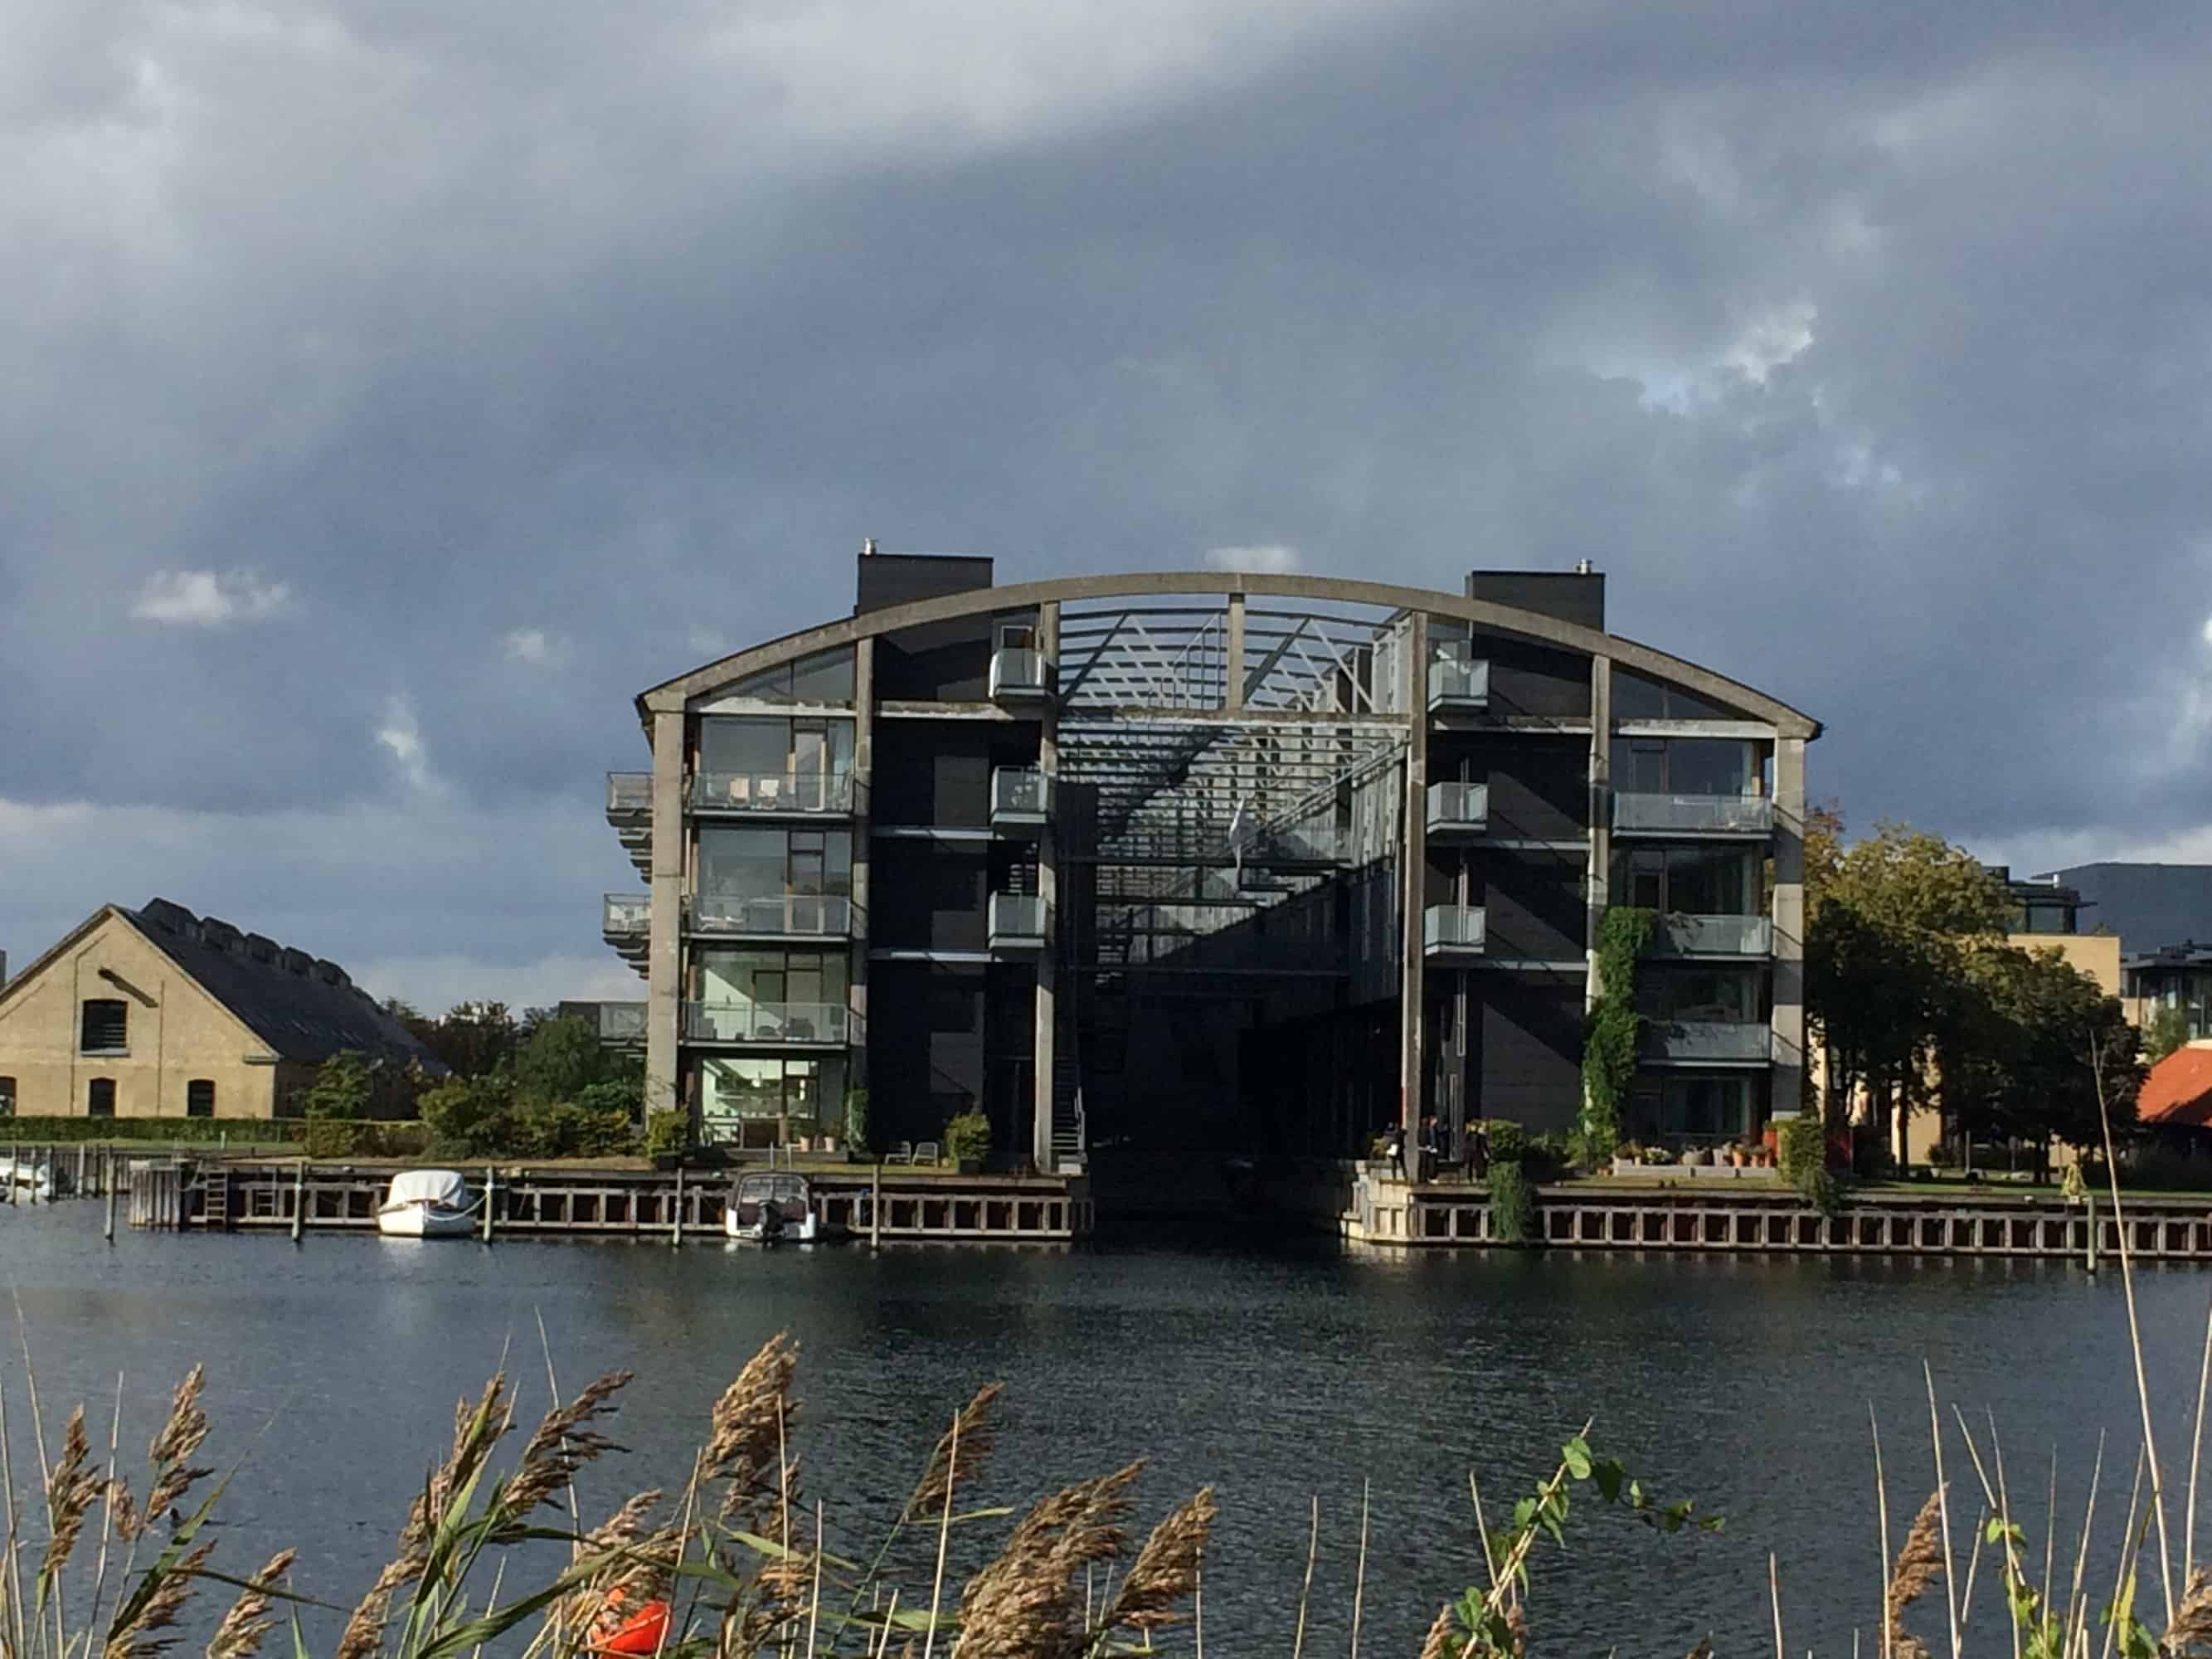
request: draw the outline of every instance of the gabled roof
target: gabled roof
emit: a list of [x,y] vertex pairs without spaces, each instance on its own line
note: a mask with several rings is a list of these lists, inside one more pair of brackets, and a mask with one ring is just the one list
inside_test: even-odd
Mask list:
[[441,1074],[446,1069],[418,1040],[335,964],[280,945],[260,934],[245,934],[216,918],[198,918],[183,907],[157,896],[137,912],[125,912],[144,935],[284,1059],[316,1064],[343,1050],[353,1050]]
[[406,1029],[337,966],[257,934],[247,934],[214,917],[202,918],[173,902],[155,897],[137,910],[113,904],[101,908],[0,990],[0,998],[14,994],[112,915],[124,922],[169,959],[283,1060],[317,1065],[340,1050],[355,1050],[401,1065],[414,1063],[439,1076],[447,1069]]
[[2191,1044],[2174,1050],[2151,1068],[2137,1097],[2138,1121],[2147,1127],[2212,1127],[2212,1047]]

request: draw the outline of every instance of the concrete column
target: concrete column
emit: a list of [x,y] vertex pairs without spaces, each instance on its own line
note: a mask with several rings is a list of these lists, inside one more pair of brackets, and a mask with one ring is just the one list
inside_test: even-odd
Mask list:
[[1586,937],[1586,1011],[1601,993],[1597,966],[1601,925],[1612,898],[1609,891],[1611,839],[1610,748],[1612,737],[1611,686],[1612,659],[1599,654],[1592,658],[1591,703],[1592,730],[1589,755],[1589,824]]
[[1408,654],[1407,732],[1403,833],[1401,839],[1402,919],[1401,1069],[1401,1121],[1406,1133],[1409,1163],[1419,1140],[1425,1075],[1424,1026],[1424,922],[1426,866],[1425,832],[1428,636],[1428,616],[1417,611],[1408,619],[1407,642]]
[[682,907],[686,879],[686,818],[684,808],[684,714],[681,705],[653,712],[653,770],[649,889],[648,984],[645,1099],[647,1110],[672,1110],[679,1101],[678,1072],[682,990]]
[[1774,1054],[1771,1111],[1793,1115],[1800,1108],[1806,1062],[1804,1008],[1804,923],[1805,739],[1784,737],[1775,744],[1773,943],[1771,1023]]
[[[1048,813],[1038,839],[1038,892],[1044,903],[1046,938],[1037,963],[1033,1055],[1032,1158],[1039,1172],[1052,1171],[1059,939],[1056,811],[1056,782],[1049,785]],[[1039,764],[1048,780],[1057,780],[1057,696],[1048,697],[1040,717]],[[1043,660],[1056,665],[1059,658],[1060,605],[1048,601],[1039,606],[1038,641]]]
[[1238,592],[1228,595],[1225,624],[1226,663],[1224,708],[1233,713],[1243,708],[1246,651],[1246,596]]
[[869,1079],[866,1024],[869,1006],[868,945],[872,884],[872,808],[874,637],[864,637],[854,647],[854,808],[852,858],[852,898],[855,932],[848,966],[848,1004],[861,1040],[848,1049],[847,1088],[866,1088]]

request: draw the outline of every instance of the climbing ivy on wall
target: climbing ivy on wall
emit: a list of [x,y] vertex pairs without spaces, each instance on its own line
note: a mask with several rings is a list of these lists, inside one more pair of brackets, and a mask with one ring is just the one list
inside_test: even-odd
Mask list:
[[1587,1017],[1583,1073],[1584,1100],[1580,1126],[1583,1156],[1592,1169],[1601,1169],[1609,1164],[1620,1138],[1619,1108],[1632,1081],[1643,1019],[1635,1008],[1636,977],[1639,961],[1659,923],[1658,912],[1647,908],[1617,907],[1608,908],[1600,923],[1597,955],[1598,994]]

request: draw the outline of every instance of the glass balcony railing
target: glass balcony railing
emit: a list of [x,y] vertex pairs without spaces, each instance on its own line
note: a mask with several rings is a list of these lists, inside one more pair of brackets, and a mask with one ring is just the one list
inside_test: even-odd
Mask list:
[[684,1036],[689,1042],[841,1047],[861,1041],[861,1021],[843,1004],[746,1001],[719,1002],[708,1001],[684,1004]]
[[1048,693],[1048,665],[1042,653],[1033,647],[1002,647],[994,650],[990,661],[988,684],[989,696],[994,701],[1042,699]]
[[1487,825],[1487,788],[1486,784],[1441,781],[1429,785],[1426,798],[1426,823],[1430,833],[1480,831]]
[[1631,835],[1748,837],[1765,838],[1773,829],[1773,800],[1765,797],[1618,793],[1613,796],[1613,826],[1615,834]]
[[1650,954],[1668,957],[1766,957],[1772,953],[1772,926],[1771,919],[1759,916],[1670,914],[1661,916],[1650,943]]
[[603,936],[610,938],[646,934],[650,926],[650,897],[642,894],[610,894],[603,896]]
[[849,898],[840,895],[788,894],[752,897],[699,894],[685,901],[686,930],[699,934],[771,938],[808,937],[850,937],[854,924],[854,909]]
[[854,810],[855,783],[850,772],[749,774],[701,771],[691,777],[689,797],[693,811],[703,813],[774,815],[848,814]]
[[1768,1062],[1772,1054],[1771,1030],[1766,1024],[1749,1021],[1672,1021],[1655,1018],[1648,1022],[1648,1051],[1657,1058],[1685,1064],[1737,1064]]
[[991,817],[994,826],[1042,824],[1048,817],[1052,799],[1052,778],[1039,768],[1001,767],[993,769]]
[[611,772],[607,774],[607,793],[606,812],[610,817],[650,812],[652,794],[652,775],[648,773]]
[[1482,907],[1449,905],[1430,907],[1424,912],[1424,952],[1427,955],[1478,955],[1484,950],[1486,935],[1486,912]]
[[1489,665],[1486,659],[1472,660],[1451,656],[1438,656],[1431,658],[1427,671],[1428,702],[1431,708],[1470,708],[1487,706]]
[[1045,942],[1048,907],[1040,896],[994,891],[989,896],[988,910],[988,945],[994,949],[1041,949]]

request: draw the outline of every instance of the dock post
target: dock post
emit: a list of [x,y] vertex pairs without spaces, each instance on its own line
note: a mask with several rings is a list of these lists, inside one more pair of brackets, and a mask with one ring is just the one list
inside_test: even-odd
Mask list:
[[493,1210],[496,1184],[495,1169],[489,1164],[486,1169],[483,1198],[483,1218],[482,1237],[485,1243],[492,1243],[494,1232]]
[[870,1243],[872,1250],[879,1249],[881,1231],[881,1182],[882,1164],[878,1161],[872,1165],[870,1194]]
[[10,1141],[7,1186],[5,1195],[6,1201],[11,1207],[16,1203],[16,1188],[19,1172],[19,1150],[16,1143]]
[[306,1161],[304,1158],[295,1163],[295,1203],[291,1234],[294,1243],[302,1240],[306,1217],[307,1198],[305,1181]]
[[2098,1270],[2098,1226],[2095,1218],[2095,1196],[2094,1192],[2085,1192],[2085,1214],[2087,1219],[2087,1236],[2086,1268],[2088,1274],[2094,1277]]
[[116,1192],[112,1175],[112,1155],[105,1182],[105,1209],[104,1237],[111,1245],[114,1239],[116,1212]]
[[681,1247],[685,1197],[684,1167],[679,1164],[676,1170],[675,1190],[671,1231],[671,1247]]

